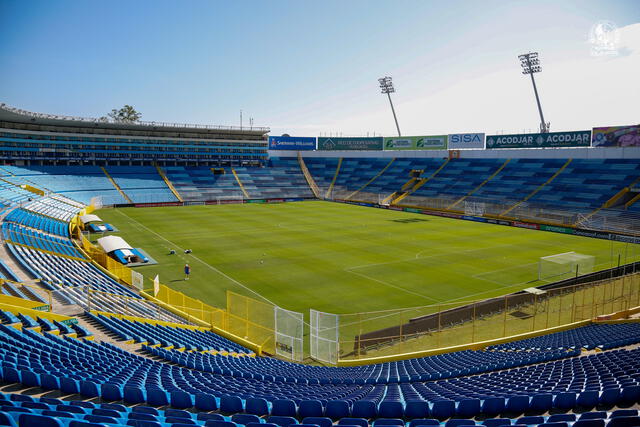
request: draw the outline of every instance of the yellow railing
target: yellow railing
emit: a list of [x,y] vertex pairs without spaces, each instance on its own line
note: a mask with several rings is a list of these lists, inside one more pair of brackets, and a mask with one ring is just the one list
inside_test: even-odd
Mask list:
[[350,199],[356,195],[359,192],[363,190],[372,183],[379,177],[392,165],[396,158],[392,158],[385,167],[381,170],[373,177],[366,183],[355,191],[350,194],[346,197],[346,199]]
[[337,166],[332,180],[329,187],[328,188],[325,195],[325,198],[329,198],[330,196],[336,181],[339,174],[343,158],[339,158]]
[[128,203],[133,203],[132,201],[129,197],[117,183],[111,176],[108,172],[104,167],[101,167],[101,169],[110,182],[114,187],[120,194]]
[[180,202],[184,201],[182,197],[177,190],[173,185],[162,169],[159,165],[155,164],[156,169],[158,173],[161,177],[167,186],[174,195]]
[[463,201],[467,198],[475,193],[481,188],[488,182],[490,181],[502,171],[507,165],[511,159],[506,159],[506,161],[495,171],[486,179],[481,183],[469,192],[464,196],[451,205],[446,208],[451,209]]
[[563,166],[556,171],[549,179],[528,194],[525,198],[511,206],[500,214],[501,217],[504,216],[524,202],[526,202],[539,192],[540,190],[550,183],[567,168],[570,163],[571,163],[572,159],[567,159]]
[[249,198],[250,197],[243,185],[234,168],[231,168],[232,173],[242,192],[245,198]]
[[466,348],[482,348],[489,345],[553,332],[614,313],[627,312],[640,305],[640,272],[624,276],[595,282],[548,290],[539,295],[522,292],[488,300],[451,303],[367,313],[345,314],[339,316],[339,337],[340,363],[344,365],[356,365],[425,356],[443,351],[454,351]]
[[300,167],[307,182],[315,197],[317,198],[321,198],[319,189],[313,177],[309,171],[300,152],[298,152],[298,160]]

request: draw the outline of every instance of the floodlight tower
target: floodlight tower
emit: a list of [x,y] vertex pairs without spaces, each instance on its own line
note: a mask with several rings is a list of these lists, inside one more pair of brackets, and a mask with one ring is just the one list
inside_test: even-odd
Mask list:
[[550,122],[545,122],[534,77],[534,73],[542,72],[537,51],[519,55],[519,58],[523,69],[522,73],[530,75],[539,112],[541,122],[540,125],[540,132],[545,133],[549,132]]
[[389,100],[393,115],[398,134],[399,137],[401,134],[396,115],[395,110],[389,93],[394,93],[395,91],[392,81],[392,77],[386,76],[378,79],[380,85],[381,93],[387,94]]

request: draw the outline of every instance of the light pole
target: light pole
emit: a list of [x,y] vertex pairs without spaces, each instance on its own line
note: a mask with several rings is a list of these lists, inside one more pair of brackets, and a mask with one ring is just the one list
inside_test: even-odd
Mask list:
[[391,99],[390,94],[395,92],[392,81],[391,77],[386,76],[378,79],[380,85],[381,93],[387,94],[389,100],[393,115],[398,134],[399,137],[401,134],[398,122],[393,104]]
[[541,67],[537,52],[531,52],[524,54],[518,56],[521,62],[521,65],[523,69],[522,74],[530,74],[536,100],[541,122],[540,125],[540,133],[549,133],[550,122],[545,122],[536,85],[533,73],[541,72]]

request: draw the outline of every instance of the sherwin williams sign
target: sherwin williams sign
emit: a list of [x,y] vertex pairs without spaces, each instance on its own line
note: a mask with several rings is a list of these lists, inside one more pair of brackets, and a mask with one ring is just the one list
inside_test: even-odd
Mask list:
[[593,128],[593,147],[640,147],[640,125],[631,125],[629,126],[618,126]]
[[460,134],[448,134],[448,148],[453,150],[464,149],[483,149],[485,142],[485,133],[464,133]]
[[384,150],[428,150],[447,149],[447,135],[440,135],[438,136],[420,136],[398,137],[390,137],[384,139]]
[[269,149],[274,150],[315,150],[316,146],[316,137],[302,137],[280,136],[269,136]]
[[326,151],[349,150],[357,150],[361,151],[370,150],[382,150],[383,146],[383,138],[381,137],[318,137],[318,142],[317,149]]
[[568,147],[588,147],[591,143],[591,131],[572,131],[570,132],[556,132],[541,134],[523,134],[501,135],[490,135],[486,137],[486,149],[511,148],[545,148]]

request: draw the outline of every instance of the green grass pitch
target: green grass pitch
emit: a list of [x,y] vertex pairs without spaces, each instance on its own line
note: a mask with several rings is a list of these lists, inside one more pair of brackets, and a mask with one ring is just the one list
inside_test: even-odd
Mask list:
[[[597,269],[616,266],[619,254],[623,263],[640,258],[639,246],[603,240],[417,214],[318,201],[292,203],[143,208],[103,209],[97,213],[104,221],[114,224],[123,238],[134,247],[141,247],[157,260],[159,264],[135,268],[148,279],[158,274],[162,283],[215,306],[226,307],[226,289],[257,298],[261,297],[282,307],[307,314],[310,308],[333,313],[351,313],[430,305],[487,298],[537,285],[537,265],[540,257],[572,251],[595,256]],[[184,281],[183,267],[186,261],[192,266],[190,281]],[[192,249],[192,255],[184,255],[183,249]],[[176,250],[176,255],[169,255],[170,248]]]

